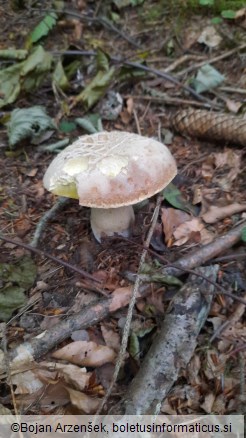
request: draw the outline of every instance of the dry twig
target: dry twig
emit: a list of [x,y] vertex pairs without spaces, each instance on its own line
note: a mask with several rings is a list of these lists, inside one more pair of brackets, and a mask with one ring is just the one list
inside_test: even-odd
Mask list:
[[27,250],[36,254],[50,259],[56,263],[61,265],[73,271],[78,273],[84,277],[94,281],[94,282],[101,283],[101,281],[97,279],[92,275],[77,267],[54,256],[53,256],[47,252],[33,247],[33,246],[26,244],[22,242],[19,242],[7,237],[0,234],[0,240],[11,243],[11,244],[25,248]]

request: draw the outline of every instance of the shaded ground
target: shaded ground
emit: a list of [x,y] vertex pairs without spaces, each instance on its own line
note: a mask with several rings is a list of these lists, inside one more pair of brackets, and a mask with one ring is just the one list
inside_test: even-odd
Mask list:
[[[209,142],[187,137],[180,133],[170,137],[170,121],[177,109],[190,107],[187,101],[196,101],[199,106],[210,109],[210,103],[219,106],[221,112],[243,113],[245,104],[245,52],[235,50],[234,54],[216,62],[215,68],[227,78],[221,88],[203,94],[211,103],[200,101],[177,85],[152,73],[129,68],[129,77],[113,79],[108,89],[120,94],[123,100],[123,107],[115,121],[103,120],[104,130],[120,129],[158,138],[163,141],[170,141],[169,147],[176,159],[179,171],[174,183],[184,197],[183,203],[194,207],[192,218],[211,212],[211,206],[216,208],[245,203],[245,147],[233,144]],[[127,7],[120,10],[109,2],[66,2],[67,9],[95,18],[95,22],[62,16],[43,43],[45,49],[52,52],[72,50],[96,50],[100,48],[111,56],[137,62],[162,72],[185,54],[188,60],[171,72],[186,86],[193,73],[178,74],[183,69],[234,49],[245,41],[245,15],[234,21],[223,21],[220,26],[221,44],[213,48],[197,42],[199,35],[214,15],[206,11],[200,15],[163,4],[161,11],[157,2],[146,2],[140,7]],[[162,412],[170,414],[191,413],[212,413],[225,414],[242,411],[243,387],[245,368],[245,332],[244,307],[222,293],[214,298],[208,319],[199,336],[197,349],[187,369],[182,370],[168,397],[163,403]],[[59,211],[42,232],[38,248],[86,271],[103,281],[103,293],[108,295],[118,288],[131,286],[128,273],[137,273],[142,249],[156,203],[155,197],[138,211],[131,241],[116,239],[105,241],[100,245],[93,239],[89,224],[89,210],[72,200]],[[54,154],[41,151],[27,140],[22,141],[14,151],[9,152],[6,128],[2,127],[0,158],[1,204],[0,230],[2,234],[20,242],[30,243],[40,218],[55,203],[55,197],[43,189],[42,177]],[[29,290],[26,311],[14,312],[15,318],[7,325],[4,336],[9,349],[51,327],[66,315],[76,312],[98,297],[98,290],[93,282],[43,257],[32,255],[37,267],[37,274],[34,285]],[[89,375],[85,388],[79,387],[60,372],[46,375],[45,367],[37,363],[31,377],[46,382],[37,391],[26,384],[29,377],[23,372],[23,380],[12,379],[18,410],[27,413],[48,413],[62,407],[64,413],[96,412],[91,399],[102,397],[112,377],[115,356],[96,365],[93,361],[87,366]],[[112,402],[117,401],[140,366],[177,288],[160,283],[152,283],[152,295],[140,300],[134,312],[131,340],[121,375],[112,395]],[[83,57],[65,97],[60,91],[54,98],[50,77],[36,90],[28,94],[22,93],[14,104],[2,109],[7,112],[14,109],[39,105],[45,106],[48,114],[59,122],[102,111],[102,103],[110,101],[107,93],[89,111],[80,102],[66,114],[71,98],[77,95],[90,80],[95,69],[94,57]],[[197,226],[188,230],[181,230],[175,238],[170,224],[174,222],[176,228],[188,219],[181,218],[181,209],[177,208],[179,217],[172,216],[171,205],[163,201],[151,248],[167,258],[171,262],[207,242],[207,238]],[[40,12],[22,9],[13,11],[7,2],[2,2],[0,18],[0,27],[3,31],[1,48],[23,48],[27,33],[40,21]],[[95,326],[74,334],[71,339],[95,342],[96,346],[104,345],[117,353],[127,310],[121,309],[114,316]],[[239,256],[245,250],[242,242],[228,252],[230,258],[220,262],[218,281],[227,291],[245,299],[245,259]],[[233,214],[229,207],[228,212],[221,220],[203,222],[206,231],[212,239],[227,232],[244,218],[246,214],[239,211]],[[1,242],[0,263],[13,263],[31,252],[10,243]],[[12,411],[13,402],[8,383],[2,379],[0,403]],[[115,30],[107,30],[99,19],[103,16],[112,17],[113,13],[118,15],[119,21],[113,25],[123,31],[120,36]],[[50,143],[69,136],[60,130],[53,133]],[[223,335],[217,329],[233,316],[233,322]],[[86,394],[87,411],[78,396],[71,395],[72,390]],[[86,132],[77,126],[69,135],[72,140]],[[85,362],[81,361],[73,372],[79,373]],[[163,234],[163,215],[166,215],[167,224]],[[155,257],[149,253],[147,263],[151,264]],[[42,360],[53,360],[48,353]],[[181,280],[186,281],[188,275],[184,274]],[[66,347],[66,340],[59,347]],[[45,2],[48,8],[52,2]]]

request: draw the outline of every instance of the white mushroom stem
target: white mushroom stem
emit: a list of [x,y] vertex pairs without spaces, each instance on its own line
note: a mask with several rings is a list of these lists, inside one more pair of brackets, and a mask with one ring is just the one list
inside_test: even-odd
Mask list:
[[97,241],[101,242],[101,238],[105,235],[106,236],[112,236],[115,234],[117,234],[128,238],[131,233],[131,228],[134,222],[135,214],[132,206],[124,206],[124,207],[104,209],[102,208],[91,208],[91,227],[94,235]]

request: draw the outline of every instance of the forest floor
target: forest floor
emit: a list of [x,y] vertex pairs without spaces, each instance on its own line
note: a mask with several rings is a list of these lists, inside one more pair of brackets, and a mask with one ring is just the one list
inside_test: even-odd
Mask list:
[[[189,270],[219,264],[215,282],[213,299],[206,320],[196,339],[191,358],[185,366],[177,368],[177,376],[168,394],[162,401],[161,412],[167,414],[216,414],[245,413],[245,351],[246,341],[245,320],[246,286],[245,227],[227,248],[218,249],[208,257],[199,259],[199,250],[241,226],[245,220],[246,202],[246,132],[245,125],[235,131],[235,139],[230,135],[237,120],[242,119],[246,106],[246,9],[238,7],[235,14],[225,19],[225,10],[217,11],[208,7],[185,7],[186,2],[145,1],[138,2],[105,1],[65,1],[65,11],[58,13],[53,25],[33,35],[34,29],[53,7],[53,2],[16,2],[17,8],[11,9],[11,2],[2,1],[0,7],[1,50],[24,49],[29,53],[40,45],[51,57],[51,65],[40,75],[42,60],[37,61],[37,69],[26,70],[13,85],[11,76],[4,78],[17,94],[1,105],[0,180],[0,310],[3,350],[10,363],[1,378],[0,403],[5,412],[32,414],[64,413],[95,413],[112,380],[127,314],[127,302],[121,303],[118,295],[117,310],[106,314],[96,323],[91,320],[53,338],[57,324],[70,318],[100,299],[110,297],[117,291],[131,291],[134,283],[157,201],[155,196],[136,211],[136,219],[131,238],[109,238],[96,243],[90,228],[90,210],[72,199],[59,208],[41,228],[34,251],[22,245],[31,245],[39,222],[58,200],[43,187],[43,176],[55,154],[43,148],[67,138],[70,143],[79,136],[90,133],[102,124],[104,131],[121,130],[155,138],[167,145],[177,161],[178,173],[161,203],[146,259],[149,293],[137,300],[133,313],[128,344],[118,378],[104,407],[104,413],[123,397],[129,384],[137,374],[180,288],[175,277],[155,279],[156,272],[160,276],[162,268],[194,253],[197,260],[179,276],[183,288],[189,280]],[[17,108],[28,108],[42,106],[57,128],[49,127],[35,142],[21,136],[16,144],[10,146],[11,114]],[[225,125],[223,133],[206,134],[200,121],[190,132],[181,129],[175,118],[178,112],[184,111],[184,120],[189,116],[189,110],[215,114],[223,114]],[[53,340],[35,353],[31,360],[12,372],[10,355],[23,343],[29,342],[45,331]],[[1,71],[21,61],[1,57]],[[196,88],[202,74],[205,83],[203,91]],[[23,132],[28,123],[24,115]],[[205,68],[208,64],[214,68],[208,72]],[[25,80],[33,84],[27,90]]]

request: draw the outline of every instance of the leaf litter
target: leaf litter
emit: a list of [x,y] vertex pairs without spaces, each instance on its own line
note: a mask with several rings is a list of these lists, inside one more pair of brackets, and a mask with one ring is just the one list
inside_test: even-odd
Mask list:
[[[53,144],[66,138],[74,138],[91,130],[102,128],[101,119],[105,130],[121,129],[136,132],[139,124],[143,135],[156,137],[168,125],[166,116],[158,116],[164,110],[172,116],[176,108],[165,103],[165,96],[184,98],[181,89],[163,80],[150,84],[151,90],[142,87],[146,79],[146,73],[131,66],[120,67],[111,62],[110,55],[132,56],[142,63],[164,69],[176,58],[182,62],[182,53],[174,38],[168,38],[173,43],[157,47],[153,41],[164,41],[169,32],[169,21],[153,27],[150,8],[130,3],[130,9],[118,9],[119,19],[144,47],[147,55],[141,59],[126,40],[102,27],[100,37],[85,23],[79,28],[55,18],[44,30],[39,15],[34,23],[28,21],[28,33],[25,43],[32,34],[32,46],[20,56],[17,51],[24,47],[21,41],[14,40],[17,61],[2,70],[1,106],[10,105],[11,115],[17,107],[24,110],[42,106],[49,120],[66,120],[72,124],[51,134]],[[82,413],[95,413],[106,386],[100,386],[103,368],[114,365],[120,343],[122,322],[126,316],[123,308],[132,292],[132,284],[123,276],[126,270],[136,273],[139,261],[139,247],[134,246],[135,240],[140,246],[151,219],[153,202],[139,210],[131,242],[115,240],[103,243],[100,249],[91,238],[88,223],[88,212],[72,201],[46,228],[39,243],[40,247],[66,261],[76,252],[81,239],[88,237],[94,247],[90,264],[91,271],[104,281],[103,288],[106,294],[114,296],[110,308],[117,311],[108,321],[86,329],[85,340],[66,340],[52,356],[40,362],[31,362],[29,371],[22,371],[14,376],[17,406],[20,410],[31,406],[30,412],[50,413],[62,408],[64,412],[70,412],[74,406]],[[159,217],[158,234],[163,255],[172,261],[189,252],[191,246],[206,245],[206,239],[225,233],[238,221],[243,218],[245,185],[243,173],[245,158],[242,149],[232,149],[231,144],[216,145],[211,141],[200,142],[186,135],[176,133],[170,140],[170,148],[176,157],[181,173],[166,192],[162,207],[169,225]],[[215,296],[207,321],[199,337],[199,345],[186,369],[181,371],[171,393],[162,404],[162,413],[229,413],[238,410],[238,388],[240,372],[237,349],[238,343],[244,355],[244,314],[239,314],[238,319],[216,337],[216,332],[237,308],[230,297]],[[16,155],[7,155],[9,144],[5,131],[3,135],[4,146],[1,150],[1,214],[0,219],[2,232],[18,238],[20,242],[30,242],[39,219],[54,204],[54,197],[43,190],[42,181],[44,171],[51,159],[49,151],[38,151],[25,136],[18,136],[19,143],[15,147]],[[33,325],[28,329],[22,323],[20,307],[36,294],[34,282],[22,285],[17,276],[1,279],[3,288],[23,288],[23,301],[10,306],[2,318],[8,322],[13,312],[14,318],[7,329],[10,350],[35,333],[40,333],[40,321],[34,317],[37,312],[47,321],[42,330],[49,330],[53,321],[61,321],[64,308],[77,312],[98,296],[90,282],[83,282],[72,273],[48,260],[34,256],[37,269],[36,281],[45,283],[45,288],[39,292],[39,299],[28,312],[33,314]],[[227,45],[222,32],[222,42],[214,31],[208,29],[202,43],[197,41],[202,31],[195,19],[181,25],[189,34],[189,48],[197,52],[197,63],[202,59],[214,69],[202,68],[203,94],[208,97],[215,92],[226,98],[218,85],[224,75],[228,84],[243,88],[246,79],[240,67],[232,69],[230,57],[210,65],[210,59]],[[148,254],[147,264],[151,269],[150,277],[153,299],[142,298],[134,314],[133,325],[145,318],[148,327],[157,327],[161,312],[167,309],[169,296],[177,291],[178,283],[155,283],[155,255]],[[237,261],[236,255],[243,245],[243,240],[231,251],[235,259],[221,263],[218,281],[233,293],[242,293],[242,285],[246,283],[244,261]],[[85,47],[97,51],[97,62],[85,58],[75,59],[64,55],[52,86],[52,76],[56,63],[52,52],[71,48],[67,42],[77,49],[79,35],[85,38]],[[1,266],[15,266],[17,253],[24,250],[1,242]],[[137,353],[140,367],[148,337],[152,343],[155,335],[149,328],[143,336],[144,342],[135,339],[133,356]],[[235,96],[228,92],[225,105],[230,109],[229,100],[237,102],[237,108],[231,107],[232,112],[240,111],[244,104],[241,93],[236,90]],[[129,372],[122,370],[123,383],[136,374],[136,367],[126,355],[124,364]],[[117,97],[117,111],[112,115],[112,97],[108,91],[120,94],[123,102]],[[179,74],[184,66],[193,67],[194,59],[173,71]],[[232,270],[241,275],[241,284],[230,275]],[[67,74],[70,67],[81,80]],[[207,339],[214,336],[211,346],[207,350]],[[188,75],[190,80],[197,75],[198,69]],[[32,121],[27,116],[22,127]],[[207,16],[204,20],[203,29],[207,29]],[[1,385],[5,392],[7,387],[3,379]],[[205,148],[209,158],[202,158]],[[209,56],[205,46],[211,44]],[[34,89],[36,94],[25,94]],[[135,11],[140,13],[136,22]],[[71,352],[75,352],[76,365]],[[61,23],[61,33],[56,33]],[[233,57],[235,65],[240,61]],[[122,389],[119,381],[116,389]],[[199,193],[195,202],[193,195]],[[1,403],[10,405],[1,398]],[[96,47],[100,39],[100,50]],[[76,122],[82,118],[81,126]],[[227,375],[228,363],[231,371]]]

